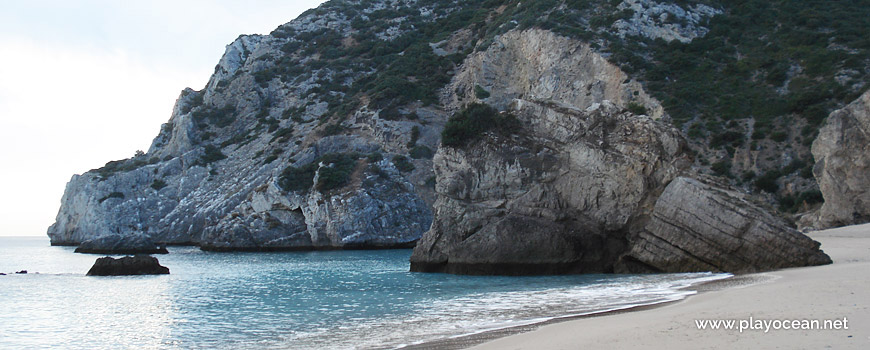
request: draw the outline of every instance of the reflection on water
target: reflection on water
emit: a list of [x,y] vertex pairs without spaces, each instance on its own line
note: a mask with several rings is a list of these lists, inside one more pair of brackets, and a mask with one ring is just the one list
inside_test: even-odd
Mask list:
[[71,349],[120,348],[323,349],[341,349],[390,347],[536,321],[561,315],[586,313],[681,298],[690,293],[679,289],[696,281],[721,278],[726,275],[690,274],[619,276],[481,277],[407,273],[410,251],[263,253],[209,253],[186,247],[170,248],[171,254],[157,257],[172,271],[168,276],[92,277],[83,276],[98,256],[72,253],[72,247],[49,247],[46,239],[0,239],[0,273],[26,269],[40,274],[0,276],[0,342],[3,348],[60,348]]

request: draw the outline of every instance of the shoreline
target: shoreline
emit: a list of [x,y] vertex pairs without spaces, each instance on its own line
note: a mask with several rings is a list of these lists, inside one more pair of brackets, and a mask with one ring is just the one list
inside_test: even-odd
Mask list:
[[[795,268],[735,276],[725,279],[700,283],[686,288],[698,292],[680,300],[576,317],[559,317],[540,323],[414,345],[403,349],[553,349],[598,348],[629,349],[640,347],[689,349],[746,347],[751,348],[870,348],[870,241],[870,224],[866,224],[812,232],[807,235],[823,244],[821,248],[835,261],[831,265]],[[767,332],[755,330],[705,330],[697,328],[697,320],[803,320],[814,319],[823,320],[848,318],[850,328],[838,330],[771,330]]]
[[713,292],[730,288],[737,288],[750,286],[759,283],[763,283],[776,278],[763,273],[736,275],[712,281],[705,281],[679,289],[697,292],[678,300],[664,301],[610,310],[596,311],[578,315],[567,315],[550,317],[542,321],[532,322],[528,324],[493,329],[476,333],[460,335],[431,341],[427,341],[417,344],[410,344],[398,348],[405,350],[455,350],[466,349],[507,337],[531,332],[546,326],[567,322],[652,310],[674,304],[678,304],[703,293]]

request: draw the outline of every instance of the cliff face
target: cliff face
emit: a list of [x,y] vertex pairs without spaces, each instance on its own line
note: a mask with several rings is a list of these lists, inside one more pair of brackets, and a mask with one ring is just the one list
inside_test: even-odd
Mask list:
[[[720,271],[745,272],[830,263],[830,259],[818,249],[819,245],[734,192],[678,176],[689,173],[692,160],[679,131],[653,117],[628,112],[628,106],[642,106],[661,118],[661,107],[615,67],[579,43],[544,31],[511,32],[498,39],[488,51],[470,57],[450,85],[460,92],[451,103],[458,105],[480,99],[463,92],[469,86],[491,87],[493,93],[482,101],[501,106],[518,119],[520,126],[509,133],[488,133],[465,146],[441,147],[435,157],[436,189],[435,222],[416,247],[411,258],[411,270],[471,274],[514,274],[543,273]],[[541,51],[540,42],[550,47]]]
[[[460,68],[455,77],[445,90],[449,94],[442,100],[448,110],[455,111],[465,104],[475,101],[482,101],[504,111],[515,99],[534,101],[552,101],[582,109],[606,99],[619,106],[626,106],[633,103],[644,109],[645,113],[656,119],[662,118],[665,114],[659,102],[652,98],[642,89],[641,84],[633,80],[616,66],[610,63],[587,44],[545,30],[534,29],[523,31],[511,31],[495,39],[488,50],[470,55]],[[480,87],[490,95],[482,100],[475,90]]]
[[[171,116],[147,152],[73,177],[67,185],[56,222],[47,230],[53,245],[75,245],[99,236],[144,234],[159,243],[201,245],[204,249],[231,250],[256,250],[407,246],[417,240],[431,224],[431,160],[425,151],[437,149],[439,134],[447,115],[441,109],[412,105],[402,112],[413,113],[415,119],[386,116],[383,109],[358,106],[336,120],[334,110],[351,84],[372,73],[367,66],[338,69],[319,54],[306,53],[316,47],[317,36],[350,37],[352,18],[334,9],[328,12],[311,11],[267,36],[241,36],[228,47],[203,91],[184,90],[179,98]],[[374,1],[357,16],[365,16],[388,7],[388,2]],[[403,30],[387,27],[374,34],[402,34]],[[409,153],[413,148],[423,155]],[[439,18],[434,13],[428,21]]]
[[816,162],[813,172],[824,198],[824,203],[811,225],[818,229],[870,222],[870,90],[855,101],[844,108],[833,112],[826,121],[826,125],[820,130],[818,138],[813,142],[812,152]]
[[[746,79],[719,81],[722,72],[745,74],[765,59],[736,45],[721,23],[747,23],[740,9],[712,1],[704,5],[652,0],[600,1],[513,1],[333,0],[266,35],[241,36],[229,46],[204,90],[183,90],[170,117],[147,152],[71,178],[55,223],[48,232],[53,244],[75,245],[98,237],[143,236],[157,243],[188,243],[215,250],[265,250],[406,247],[420,239],[411,261],[413,270],[467,273],[512,273],[717,270],[743,272],[826,262],[817,246],[733,190],[696,179],[710,161],[716,173],[729,175],[727,157],[739,158],[750,150],[797,173],[804,165],[791,166],[792,155],[778,150],[795,140],[788,133],[766,139],[776,113],[801,113],[836,97],[807,93],[800,67],[760,67]],[[483,133],[463,146],[440,144],[448,118],[480,102],[517,119],[511,130]],[[782,185],[782,174],[760,175],[768,168],[751,165],[734,169],[759,171],[754,187]],[[791,252],[796,258],[764,259],[764,248]],[[785,85],[771,104],[760,104],[774,83]],[[862,74],[841,77],[850,91],[861,84]],[[731,227],[714,219],[717,214],[743,222]],[[744,51],[755,56],[733,63]],[[688,219],[693,216],[705,218],[705,226]],[[785,97],[795,106],[782,109]],[[759,13],[779,16],[779,9]],[[727,47],[707,56],[709,49]],[[712,152],[707,143],[719,143]]]

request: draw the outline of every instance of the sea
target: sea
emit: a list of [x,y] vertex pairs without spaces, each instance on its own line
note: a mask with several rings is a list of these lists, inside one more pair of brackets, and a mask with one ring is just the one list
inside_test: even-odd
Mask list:
[[[526,277],[466,276],[409,272],[410,250],[288,252],[274,253],[224,253],[204,252],[195,247],[169,247],[170,254],[157,256],[161,264],[169,268],[171,275],[107,277],[90,277],[85,274],[99,256],[73,253],[73,247],[51,247],[47,237],[0,237],[0,271],[7,274],[0,277],[0,349],[389,349],[540,322],[567,316],[578,316],[678,300],[695,293],[686,286],[730,277],[726,274],[583,275]],[[25,269],[28,274],[14,274]]]

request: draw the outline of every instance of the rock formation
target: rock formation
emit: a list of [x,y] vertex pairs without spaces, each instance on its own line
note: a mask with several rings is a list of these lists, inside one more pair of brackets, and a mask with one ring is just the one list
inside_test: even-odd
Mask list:
[[[487,78],[507,84],[492,91],[515,91],[513,84],[524,90],[507,94],[494,93],[485,100],[517,117],[522,127],[507,135],[489,133],[463,147],[442,147],[434,158],[437,180],[434,224],[417,245],[411,258],[411,270],[468,274],[517,274],[617,272],[644,270],[662,272],[709,271],[747,272],[797,266],[831,263],[814,242],[731,191],[726,191],[677,176],[690,172],[691,157],[679,132],[656,118],[628,112],[628,104],[641,104],[656,112],[659,104],[619,77],[618,70],[594,53],[582,54],[582,45],[568,41],[553,46],[561,49],[543,52],[534,48],[537,43],[563,40],[546,32],[528,31],[506,34],[488,50],[471,58],[451,85],[459,87],[478,85]],[[547,73],[551,63],[563,59],[578,59],[574,64],[557,66],[583,68],[561,70],[559,75]],[[454,106],[477,98],[459,95]],[[668,237],[653,243],[652,236]],[[687,214],[707,215],[702,220]],[[661,246],[658,250],[648,248],[655,243]]]
[[619,255],[626,249],[625,228],[638,214],[639,208],[653,206],[655,191],[669,181],[687,164],[678,133],[648,117],[635,116],[605,101],[584,111],[562,106],[517,100],[510,110],[531,130],[508,139],[494,137],[474,144],[467,149],[442,148],[435,158],[438,200],[435,205],[435,222],[416,248],[412,260],[412,269],[419,271],[442,271],[458,273],[513,273],[610,272]]
[[116,259],[109,257],[99,258],[88,272],[87,276],[111,276],[134,275],[150,275],[169,274],[170,272],[168,268],[160,265],[158,259],[147,255],[138,255],[134,256],[128,256]]
[[[66,187],[55,223],[47,230],[53,245],[77,245],[102,236],[145,236],[160,244],[192,244],[215,250],[258,250],[408,247],[431,225],[432,191],[427,183],[433,176],[427,151],[437,149],[439,133],[448,114],[438,109],[419,105],[403,107],[398,118],[376,107],[357,106],[347,114],[338,115],[335,110],[348,86],[372,73],[367,66],[344,72],[305,52],[316,44],[300,37],[304,35],[351,35],[350,20],[336,10],[325,14],[308,13],[266,35],[241,36],[227,48],[207,86],[201,91],[183,90],[168,122],[164,125],[147,152],[72,177]],[[315,177],[333,166],[319,161],[327,156],[355,156],[358,165],[343,175],[340,188],[321,189]],[[285,189],[277,184],[288,168],[311,168],[305,188]],[[385,8],[383,2],[374,2],[369,12]],[[382,159],[375,161],[364,160],[373,153]],[[419,150],[422,156],[411,157],[411,150]],[[287,49],[295,44],[296,52]]]
[[824,198],[824,203],[818,213],[817,221],[813,226],[818,229],[870,222],[870,90],[855,101],[844,108],[833,112],[829,117],[812,146],[812,153],[816,162],[813,172]]
[[631,249],[619,262],[621,272],[688,272],[705,271],[741,273],[748,273],[781,268],[830,264],[832,259],[819,250],[819,243],[791,228],[780,218],[775,217],[750,201],[746,195],[686,177],[678,177],[671,182],[656,202],[651,219],[638,235],[630,240]]
[[115,235],[102,236],[82,242],[75,250],[76,253],[105,254],[121,255],[132,254],[168,254],[166,247],[158,247],[149,237],[140,234],[126,235],[113,234]]

